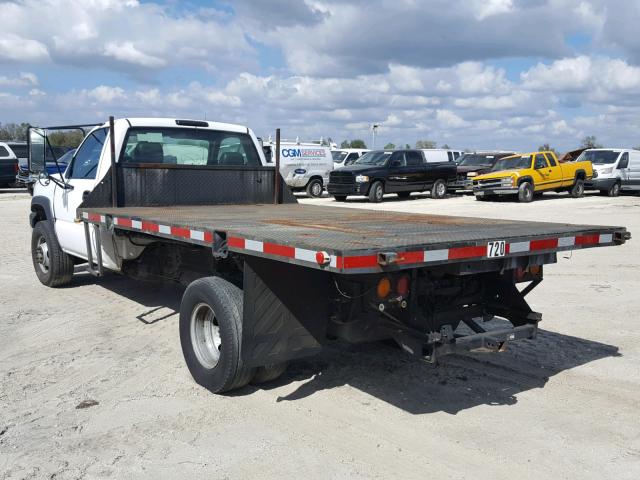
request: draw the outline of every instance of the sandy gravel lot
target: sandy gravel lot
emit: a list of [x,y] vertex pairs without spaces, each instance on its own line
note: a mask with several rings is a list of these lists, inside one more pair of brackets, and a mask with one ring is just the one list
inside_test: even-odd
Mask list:
[[[560,256],[558,264],[546,268],[546,281],[530,295],[533,308],[544,313],[539,339],[515,344],[504,354],[444,357],[438,367],[426,364],[385,346],[337,346],[316,357],[295,362],[278,382],[265,388],[248,387],[230,396],[215,396],[195,385],[182,361],[175,310],[182,294],[180,288],[160,288],[111,275],[97,281],[81,272],[69,288],[49,290],[38,283],[31,266],[27,195],[0,191],[0,478],[217,478],[384,478],[493,479],[640,479],[640,196],[611,199],[595,196],[575,200],[554,195],[526,206],[510,202],[480,203],[467,196],[438,201],[423,197],[383,203],[377,209],[627,226],[637,238],[622,247],[580,251]],[[369,203],[353,201],[341,206],[373,208]],[[336,205],[329,198],[303,202]]]

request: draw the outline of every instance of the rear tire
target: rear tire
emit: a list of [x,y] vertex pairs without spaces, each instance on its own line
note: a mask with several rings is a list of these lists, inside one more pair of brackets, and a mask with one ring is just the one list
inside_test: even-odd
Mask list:
[[251,381],[252,384],[261,384],[273,381],[280,377],[286,370],[288,366],[288,362],[282,362],[276,364],[268,365],[260,367],[257,369],[253,378]]
[[620,183],[616,181],[609,189],[606,193],[608,197],[615,197],[619,196],[620,192]]
[[384,194],[384,185],[379,181],[375,181],[371,186],[369,192],[369,201],[372,203],[378,203],[382,202]]
[[334,195],[335,200],[338,202],[345,202],[347,197],[346,195]]
[[529,182],[524,182],[519,185],[518,191],[518,201],[524,203],[529,203],[533,201],[534,195],[534,189],[533,185]]
[[241,356],[243,300],[243,291],[221,277],[205,277],[192,282],[187,288],[183,296],[180,309],[179,332],[184,359],[191,374],[196,382],[213,393],[219,393],[240,388],[248,384],[255,374],[255,368],[243,367]]
[[407,199],[410,197],[411,193],[412,192],[398,192],[397,194],[400,199]]
[[306,192],[309,197],[318,198],[322,196],[323,190],[323,184],[321,180],[317,179],[313,179],[309,181],[306,187]]
[[74,265],[73,258],[62,250],[58,242],[53,225],[50,221],[39,221],[35,226],[32,232],[31,248],[32,252],[32,259],[36,275],[41,283],[49,287],[60,287],[69,284],[72,279],[74,271]]
[[431,197],[437,199],[442,199],[446,197],[447,191],[447,187],[445,181],[441,179],[437,179],[433,184],[431,190]]
[[583,196],[584,194],[584,180],[580,179],[576,179],[576,180],[570,192],[571,197],[574,198],[579,198]]

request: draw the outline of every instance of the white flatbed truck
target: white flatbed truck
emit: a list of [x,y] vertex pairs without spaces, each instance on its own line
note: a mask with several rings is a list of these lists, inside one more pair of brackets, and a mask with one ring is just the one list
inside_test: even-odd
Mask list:
[[[187,286],[180,308],[179,330],[185,362],[196,382],[216,393],[278,378],[290,360],[319,353],[322,346],[338,338],[354,343],[394,339],[405,351],[431,361],[449,352],[500,352],[509,342],[535,337],[541,314],[531,310],[524,297],[543,280],[543,265],[555,262],[558,251],[620,245],[631,237],[624,227],[581,225],[412,214],[298,205],[274,168],[267,166],[256,136],[246,127],[221,123],[170,119],[119,119],[97,127],[84,139],[64,175],[44,176],[36,183],[31,206],[32,253],[35,272],[42,283],[53,288],[71,283],[75,264],[86,263],[96,277],[109,270],[137,279],[181,282]],[[512,323],[506,328],[487,330],[482,323],[496,315]],[[35,128],[30,131],[30,144],[41,147],[50,131]],[[38,172],[39,158],[31,158],[31,169]]]

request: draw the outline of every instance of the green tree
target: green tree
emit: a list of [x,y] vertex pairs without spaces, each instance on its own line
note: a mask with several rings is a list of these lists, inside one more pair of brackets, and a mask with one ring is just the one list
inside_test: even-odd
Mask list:
[[385,150],[394,150],[396,147],[396,145],[392,143],[387,143],[384,147]]
[[408,144],[405,144],[405,149],[411,149],[411,148],[410,144],[406,143]]
[[341,148],[343,149],[350,148],[350,142],[346,140],[345,140],[341,142],[340,147]]
[[600,148],[603,146],[599,144],[598,144],[595,136],[591,135],[590,135],[583,138],[581,146],[584,148]]
[[350,144],[350,148],[364,149],[368,148],[367,147],[364,141],[360,139],[353,139]]
[[544,144],[538,147],[538,151],[550,151],[556,153],[557,153],[557,151],[547,143]]
[[415,148],[418,149],[431,149],[436,148],[436,142],[429,140],[417,140]]
[[29,124],[24,122],[19,124],[13,123],[0,124],[0,140],[19,141],[27,141],[27,132]]
[[441,147],[442,149],[446,149],[448,150],[452,148],[447,144],[446,143],[442,145]]

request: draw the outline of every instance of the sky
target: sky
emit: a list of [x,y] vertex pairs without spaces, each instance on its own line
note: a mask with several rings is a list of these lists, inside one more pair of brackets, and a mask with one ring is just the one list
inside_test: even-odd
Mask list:
[[304,140],[361,138],[371,147],[371,124],[379,124],[377,147],[390,142],[400,146],[427,139],[456,148],[534,150],[546,142],[560,151],[576,148],[586,135],[595,135],[604,146],[632,147],[640,144],[640,0],[236,0],[159,2],[128,0],[0,0],[3,31],[0,37],[0,123],[27,122],[39,126],[103,122],[109,115],[135,117],[161,116],[213,120],[247,125],[265,139],[281,127],[283,138]]

